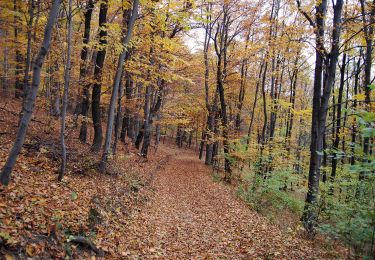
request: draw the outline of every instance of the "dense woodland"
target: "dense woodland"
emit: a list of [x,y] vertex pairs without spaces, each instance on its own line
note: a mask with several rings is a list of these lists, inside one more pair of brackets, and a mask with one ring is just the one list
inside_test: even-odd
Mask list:
[[[28,146],[29,124],[54,128],[50,134],[34,133],[40,140],[55,139],[57,155],[55,162],[58,166],[50,170],[56,178],[47,185],[62,185],[66,178],[75,179],[70,153],[78,149],[78,154],[89,155],[96,175],[112,174],[113,166],[133,149],[144,165],[151,164],[151,157],[169,146],[177,147],[181,153],[191,153],[212,169],[213,180],[231,187],[249,207],[277,223],[285,221],[308,241],[323,237],[324,244],[335,243],[347,250],[343,258],[375,257],[375,180],[374,139],[375,135],[374,92],[375,85],[374,58],[375,1],[371,0],[223,0],[148,1],[135,0],[0,0],[0,83],[2,100],[0,104],[1,169],[2,201],[6,201],[6,196],[20,185],[12,186],[14,175],[22,179],[22,170],[16,166],[25,158],[18,158]],[[8,222],[2,220],[0,236],[2,248],[11,247]],[[72,237],[71,241],[88,245],[96,254],[99,250],[91,241],[82,237]],[[16,127],[6,131],[6,118],[10,116]],[[136,164],[125,157],[121,164]],[[82,144],[88,144],[90,149],[81,150]],[[291,216],[289,220],[282,219],[286,214]],[[32,167],[31,162],[21,167]]]

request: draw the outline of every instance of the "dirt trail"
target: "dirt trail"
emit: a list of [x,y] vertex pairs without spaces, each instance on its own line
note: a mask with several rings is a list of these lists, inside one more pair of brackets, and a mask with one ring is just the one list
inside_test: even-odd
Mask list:
[[284,234],[276,227],[259,215],[251,210],[248,206],[237,198],[231,188],[219,183],[215,183],[210,175],[211,170],[198,160],[195,154],[181,150],[162,147],[170,156],[165,168],[155,173],[153,186],[154,192],[150,200],[134,217],[129,226],[129,231],[125,235],[128,241],[127,250],[123,255],[130,258],[193,259],[252,259],[256,258],[265,259],[301,259],[320,258],[308,242]]

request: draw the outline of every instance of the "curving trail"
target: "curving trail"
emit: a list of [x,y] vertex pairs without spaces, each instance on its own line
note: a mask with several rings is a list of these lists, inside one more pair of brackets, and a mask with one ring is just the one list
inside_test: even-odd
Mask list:
[[125,236],[128,243],[123,256],[132,259],[140,258],[145,259],[253,259],[309,259],[324,258],[313,249],[309,242],[284,234],[276,227],[252,210],[235,196],[233,189],[222,184],[214,182],[210,174],[211,170],[198,160],[196,155],[189,151],[163,147],[163,151],[169,154],[169,160],[164,168],[155,173],[153,185],[154,192],[147,204],[135,215],[129,225],[129,229]]

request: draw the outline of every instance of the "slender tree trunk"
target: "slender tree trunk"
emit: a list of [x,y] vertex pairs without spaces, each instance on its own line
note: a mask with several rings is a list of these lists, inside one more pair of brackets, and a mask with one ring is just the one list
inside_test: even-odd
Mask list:
[[[119,131],[122,127],[122,103],[121,105],[123,95],[124,95],[123,81],[123,77],[121,75],[121,79],[119,87],[119,91],[117,101],[117,110],[115,118],[114,138],[113,146],[112,149],[113,155],[115,155],[117,150],[117,145],[119,137]],[[122,73],[124,74],[124,70]]]
[[[201,142],[200,141],[199,152],[199,158],[201,161],[203,157],[203,153],[205,141],[204,141],[206,137],[206,134],[204,129],[202,129]],[[205,127],[204,125],[203,127]]]
[[[369,18],[367,22],[366,19],[365,0],[360,0],[361,6],[362,17],[363,21],[366,44],[365,61],[364,60],[365,65],[364,72],[365,70],[364,81],[365,99],[366,111],[370,111],[371,94],[371,90],[370,86],[371,82],[372,58],[373,44],[373,40],[374,34],[373,25],[375,21],[375,0],[372,1],[372,5],[371,10],[369,13]],[[370,152],[370,137],[364,137],[363,143],[364,161],[368,162],[368,156]],[[359,176],[360,179],[364,179],[364,174],[362,171]]]
[[[235,127],[237,131],[240,131],[241,121],[242,123],[241,116],[241,115],[245,93],[246,87],[245,89],[247,75],[248,69],[248,62],[247,58],[243,58],[245,59],[242,59],[241,67],[240,84],[240,90],[238,98],[237,111],[235,123]],[[245,52],[245,54],[248,47],[248,43],[250,36],[250,31],[249,31],[246,37]]]
[[92,13],[94,8],[94,4],[93,0],[88,0],[86,5],[86,9],[84,15],[84,25],[83,46],[81,51],[80,78],[80,83],[83,87],[82,93],[81,110],[82,119],[80,131],[79,136],[79,140],[85,144],[87,140],[87,120],[89,108],[89,99],[90,91],[89,89],[91,85],[90,83],[86,82],[87,78],[88,70],[88,59],[89,53],[87,44],[89,43],[90,37],[91,25]]
[[20,151],[24,142],[25,137],[28,125],[30,121],[34,108],[37,93],[40,83],[40,78],[42,66],[46,55],[48,52],[50,46],[53,27],[57,19],[59,8],[62,0],[54,0],[49,15],[45,29],[44,34],[44,38],[39,52],[35,60],[33,68],[33,76],[30,90],[27,96],[22,109],[23,111],[15,141],[13,146],[9,154],[6,162],[1,171],[0,182],[4,185],[8,185],[10,176]]
[[[159,123],[157,123],[155,129],[155,146],[157,147],[159,145],[160,141],[161,127]],[[156,117],[159,122],[160,119],[160,113],[157,113]]]
[[94,138],[91,150],[95,152],[99,152],[101,148],[102,144],[102,136],[101,113],[100,103],[101,95],[102,73],[105,58],[106,54],[106,50],[107,40],[106,41],[107,34],[107,30],[105,27],[107,20],[108,0],[103,0],[100,5],[99,20],[99,39],[100,37],[99,43],[100,47],[97,53],[95,62],[94,77],[95,82],[93,86],[92,95],[92,116],[94,128]]
[[264,120],[262,130],[262,147],[265,145],[266,141],[267,137],[266,139],[267,120],[268,122],[267,115],[267,105],[266,94],[265,85],[266,75],[268,64],[268,62],[266,61],[262,79],[262,84],[261,82],[262,90],[263,108],[263,114]]
[[145,98],[144,111],[144,115],[143,134],[143,145],[141,150],[141,154],[143,157],[147,157],[147,149],[145,149],[145,142],[149,142],[150,134],[150,113],[151,107],[150,109],[151,103],[151,95],[152,89],[151,85],[148,85],[146,88]]
[[58,79],[56,75],[57,75],[60,68],[58,62],[54,62],[56,63],[52,65],[50,71],[53,75],[50,78],[51,83],[50,108],[50,114],[55,117],[59,117],[61,113],[60,104],[61,103],[60,96],[60,92],[61,84]]
[[212,30],[211,12],[212,8],[212,3],[208,2],[206,6],[206,15],[205,19],[207,20],[207,24],[205,24],[205,30],[204,51],[203,49],[204,58],[205,72],[204,76],[205,98],[205,103],[207,111],[208,116],[207,117],[206,129],[202,131],[202,138],[200,151],[199,158],[202,159],[204,146],[206,143],[205,165],[212,165],[212,151],[213,153],[212,146],[212,135],[215,122],[215,111],[213,111],[216,107],[217,93],[215,92],[214,100],[212,105],[210,105],[209,90],[209,60],[208,53],[209,49]]
[[127,25],[127,30],[126,34],[123,38],[122,43],[125,49],[122,52],[119,57],[116,74],[114,79],[114,83],[112,91],[111,99],[109,108],[107,124],[107,130],[105,140],[104,148],[100,164],[100,168],[101,172],[105,172],[111,142],[112,132],[114,119],[114,115],[117,97],[119,91],[119,87],[126,56],[128,51],[128,46],[130,42],[135,21],[138,15],[138,8],[139,0],[133,0],[132,14]]
[[[3,67],[3,73],[2,83],[3,91],[8,94],[9,90],[8,81],[8,76],[9,66],[8,57],[9,53],[8,46],[9,45],[5,44],[4,49],[3,56],[4,54]],[[7,36],[7,32],[4,32],[4,35],[2,35],[4,38],[4,40]]]
[[336,124],[332,124],[334,125],[336,130],[335,133],[335,137],[333,145],[333,156],[332,161],[331,176],[330,176],[332,183],[334,180],[336,175],[338,158],[337,159],[338,154],[338,150],[340,141],[341,119],[341,113],[342,107],[341,109],[342,104],[345,79],[346,59],[346,53],[344,53],[343,56],[342,61],[342,65],[340,69],[340,81],[338,97],[337,105],[337,109]]
[[291,84],[291,86],[290,91],[291,89],[290,100],[291,106],[288,110],[287,122],[286,135],[287,142],[286,142],[288,154],[289,154],[291,147],[291,139],[293,126],[294,114],[295,104],[296,90],[298,75],[298,71],[297,64],[298,66],[299,52],[294,63],[293,73],[291,79],[290,78]]
[[[24,62],[23,59],[22,54],[19,48],[16,48],[15,53],[16,57],[15,78],[15,97],[20,99],[23,95],[23,86],[21,80],[22,68],[21,64]],[[13,0],[15,16],[14,14],[14,34],[15,44],[19,44],[18,33],[19,35],[19,19],[17,15],[18,9],[17,0]]]
[[26,57],[24,73],[23,88],[23,92],[24,98],[26,97],[28,89],[29,83],[29,74],[31,63],[31,52],[32,32],[32,28],[34,16],[34,8],[35,8],[34,4],[34,0],[29,0],[28,6],[29,10],[28,30],[27,35],[27,46]]
[[[355,71],[354,80],[354,96],[353,109],[356,110],[357,108],[357,101],[356,96],[358,93],[359,80],[361,63],[361,55],[360,55],[357,62]],[[352,166],[353,165],[355,164],[355,146],[357,130],[357,125],[355,120],[352,124],[351,143],[352,143],[351,148],[351,158],[350,162]]]
[[124,107],[124,114],[122,119],[122,123],[120,137],[121,141],[124,142],[127,134],[129,135],[130,129],[134,126],[131,126],[130,117],[131,119],[130,110],[128,107],[128,103],[132,100],[133,84],[130,77],[129,73],[125,73],[125,95],[126,99]]
[[255,110],[258,98],[259,89],[260,79],[263,72],[264,61],[263,63],[262,61],[260,68],[258,78],[256,82],[256,87],[254,99],[252,108],[250,120],[247,136],[247,149],[248,149],[252,132],[253,122],[254,120]]
[[206,145],[205,164],[208,165],[212,165],[213,161],[213,150],[214,138],[214,134],[216,123],[216,117],[218,108],[217,107],[217,101],[218,95],[216,91],[213,102],[214,103],[210,106],[209,113],[207,120],[207,124],[206,141],[207,139]]
[[68,28],[67,39],[67,45],[66,62],[64,70],[64,82],[63,101],[61,121],[60,139],[61,143],[62,155],[62,160],[59,174],[58,181],[61,181],[65,174],[67,156],[65,140],[65,125],[66,114],[68,103],[68,95],[70,79],[71,61],[72,37],[72,0],[68,0],[68,13],[67,24]]
[[[350,62],[350,57],[349,55],[347,59],[346,74],[346,90],[345,105],[344,109],[345,109],[344,115],[343,128],[346,129],[347,127],[348,112],[349,98],[349,85],[350,87],[349,80],[349,69],[350,65],[349,60]],[[347,154],[346,147],[346,138],[342,138],[342,150],[344,154]],[[344,165],[346,157],[343,156],[341,159],[342,163],[342,165]],[[354,62],[353,64],[355,65],[355,60],[353,60]]]

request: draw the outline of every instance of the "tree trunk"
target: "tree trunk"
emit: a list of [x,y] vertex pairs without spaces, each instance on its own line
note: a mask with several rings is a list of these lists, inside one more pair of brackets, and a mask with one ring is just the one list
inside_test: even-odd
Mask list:
[[253,122],[254,120],[255,110],[258,98],[259,89],[260,79],[263,72],[264,61],[263,63],[262,61],[260,68],[258,78],[256,82],[256,87],[254,99],[252,108],[250,120],[247,136],[247,145],[246,149],[248,149],[252,132]]
[[[119,87],[119,91],[117,101],[117,110],[115,118],[114,138],[114,140],[112,150],[114,156],[116,153],[118,140],[119,138],[119,131],[121,127],[122,129],[122,107],[121,109],[122,104],[121,103],[124,92],[123,83],[123,77],[121,76],[120,84]],[[122,73],[124,74],[124,70]]]
[[[5,44],[4,49],[3,56],[4,54],[3,65],[3,74],[4,72],[2,79],[2,86],[3,90],[7,95],[9,91],[8,80],[9,63],[8,58],[9,53],[8,46],[9,45]],[[7,37],[7,33],[5,30],[4,35],[1,36],[5,38]]]
[[57,75],[60,68],[58,62],[57,62],[51,66],[50,72],[56,75],[52,75],[50,78],[51,82],[50,109],[50,114],[55,117],[59,117],[61,113],[60,106],[61,102],[60,97],[60,91],[61,85],[60,83]]
[[290,90],[291,90],[290,99],[291,106],[288,110],[287,120],[286,137],[286,142],[288,154],[290,153],[291,145],[291,139],[293,126],[294,114],[295,104],[296,90],[298,75],[298,67],[297,69],[299,57],[299,52],[294,62],[294,66],[292,76],[290,79],[291,83]]
[[206,133],[204,129],[202,129],[202,133],[201,140],[199,148],[199,159],[201,160],[203,156],[203,153],[205,141],[204,141],[206,137]]
[[216,119],[215,121],[216,113],[216,102],[217,96],[215,93],[215,100],[213,105],[211,106],[207,120],[206,145],[205,164],[208,165],[212,165],[213,161],[213,139],[214,135],[213,135],[215,127]]
[[67,45],[66,62],[64,70],[64,82],[63,101],[61,121],[60,139],[61,143],[62,155],[62,160],[59,174],[58,181],[61,181],[65,174],[67,156],[66,152],[65,135],[65,125],[66,114],[68,103],[68,95],[70,79],[71,62],[72,36],[72,0],[68,0],[68,14],[67,21],[68,25],[67,40]]
[[[316,7],[316,24],[317,28],[315,28],[316,34],[316,57],[314,79],[313,109],[312,116],[311,144],[310,147],[310,161],[308,185],[308,190],[305,202],[304,212],[301,219],[307,231],[313,233],[315,230],[317,218],[318,197],[319,191],[320,171],[321,157],[323,145],[323,137],[325,134],[325,127],[328,110],[328,103],[332,88],[335,78],[336,66],[339,53],[340,36],[341,30],[341,16],[343,4],[343,0],[337,0],[334,9],[332,36],[332,45],[330,54],[325,56],[322,52],[324,48],[324,22],[327,6],[327,0],[322,0]],[[329,66],[326,71],[327,75],[322,95],[321,92],[321,87],[323,64],[324,58],[329,59]]]
[[[358,93],[359,80],[361,64],[361,55],[360,55],[357,62],[355,71],[354,80],[354,96],[353,109],[356,110],[357,108],[357,101],[356,96]],[[355,145],[354,145],[356,141],[357,127],[356,121],[355,120],[352,124],[351,143],[352,141],[351,150],[351,157],[350,164],[353,165],[355,164]],[[360,54],[362,52],[361,50]]]
[[145,146],[145,142],[150,142],[150,119],[151,93],[152,89],[151,85],[148,85],[146,88],[145,98],[144,109],[144,115],[143,134],[143,145],[141,150],[141,154],[143,157],[147,157],[147,149],[144,148],[149,145],[147,143]]
[[[364,69],[365,73],[364,78],[365,100],[366,110],[370,112],[371,106],[370,108],[371,96],[371,90],[370,86],[371,82],[372,56],[373,44],[373,40],[374,34],[373,25],[375,21],[375,0],[373,0],[371,10],[369,13],[369,21],[366,21],[365,0],[360,0],[361,5],[361,9],[366,43],[365,62],[365,67]],[[370,152],[370,137],[364,137],[363,143],[364,161],[367,162],[368,160],[368,156]],[[361,172],[359,176],[360,179],[364,179],[364,173]]]
[[[16,55],[15,60],[16,58],[15,77],[15,98],[19,98],[23,97],[23,86],[21,80],[22,68],[21,64],[24,62],[20,48],[16,48],[15,55]],[[14,0],[13,5],[14,3],[14,13],[15,11],[14,20],[14,32],[15,44],[19,44],[18,33],[19,35],[19,27],[18,29],[19,23],[19,19],[17,15],[18,10],[17,1],[18,0]]]
[[231,181],[231,164],[229,158],[228,159],[229,153],[229,132],[228,134],[229,128],[228,121],[225,98],[224,87],[222,79],[221,60],[220,58],[217,67],[217,86],[219,94],[220,101],[221,107],[221,116],[223,127],[223,147],[225,159],[224,158],[225,162],[224,166],[225,170],[225,175],[224,180],[228,183],[232,182]]
[[[160,142],[161,128],[160,124],[158,124],[160,123],[156,124],[155,129],[155,144],[156,148],[158,146]],[[160,120],[160,113],[157,113],[157,117],[156,115],[157,120]]]
[[49,49],[51,41],[52,31],[54,25],[57,18],[61,0],[54,0],[49,15],[45,29],[44,34],[44,38],[39,52],[35,60],[33,68],[33,76],[30,90],[27,96],[22,109],[23,111],[18,130],[15,142],[9,154],[6,162],[1,171],[0,182],[4,185],[8,185],[10,176],[14,166],[19,153],[23,145],[27,129],[29,123],[33,112],[38,89],[40,84],[40,78],[42,66],[46,55]]
[[105,58],[106,54],[106,50],[107,40],[106,41],[107,34],[107,30],[105,27],[107,20],[108,0],[103,0],[100,5],[99,20],[99,26],[100,30],[99,35],[100,40],[99,41],[100,48],[97,52],[96,60],[95,61],[94,78],[95,82],[93,86],[92,95],[92,116],[94,128],[94,138],[93,143],[91,149],[93,152],[97,152],[101,149],[102,141],[101,111],[100,104],[101,95],[102,73]]
[[[240,91],[238,97],[237,112],[235,122],[235,127],[237,131],[240,131],[241,121],[242,123],[241,116],[241,115],[245,93],[246,87],[245,89],[247,75],[248,69],[248,63],[247,58],[243,58],[241,63],[240,82]],[[250,30],[247,34],[246,39],[245,50],[245,54],[248,47],[248,43],[250,36]]]
[[89,43],[90,37],[91,24],[92,14],[94,8],[94,4],[93,0],[88,0],[86,8],[84,15],[84,25],[83,46],[81,51],[80,78],[80,84],[83,85],[81,107],[81,111],[82,119],[79,137],[79,140],[85,144],[87,140],[87,120],[89,108],[89,99],[90,91],[89,89],[91,85],[90,83],[86,82],[86,78],[88,73],[87,63],[88,59],[88,49],[87,44]]
[[125,95],[126,99],[124,109],[124,113],[122,121],[121,131],[120,138],[122,142],[125,142],[125,139],[126,135],[134,141],[135,138],[134,133],[134,122],[133,118],[134,116],[135,115],[131,114],[131,110],[128,107],[130,101],[131,103],[131,101],[133,97],[133,82],[131,78],[129,73],[125,73],[126,78],[125,81]]
[[266,94],[265,85],[266,75],[268,64],[268,62],[266,61],[262,79],[262,85],[261,83],[262,88],[262,92],[263,108],[263,114],[264,120],[262,130],[262,148],[265,144],[267,139],[266,135],[267,125],[268,118],[267,120],[267,105]]
[[150,108],[147,125],[146,123],[145,125],[144,132],[144,141],[142,147],[141,153],[146,159],[147,155],[148,149],[151,142],[151,133],[153,121],[154,116],[158,113],[162,104],[162,100],[164,88],[166,83],[164,79],[160,79],[162,80],[158,80],[158,88],[156,92],[156,98],[153,103],[155,104],[152,104],[150,100],[150,107],[151,105],[152,105],[152,109],[151,107]]
[[31,52],[32,32],[32,28],[34,13],[34,8],[35,8],[34,4],[34,0],[30,0],[28,1],[29,15],[28,25],[27,40],[27,46],[26,57],[24,73],[23,88],[23,92],[24,98],[26,97],[28,89],[29,83],[29,74],[31,63]]
[[119,58],[115,77],[112,92],[108,115],[107,126],[107,130],[105,140],[104,148],[100,164],[100,168],[101,172],[104,172],[106,168],[106,163],[108,158],[111,141],[114,118],[114,115],[117,97],[119,91],[119,87],[123,69],[128,50],[128,46],[130,42],[135,21],[138,15],[138,8],[139,0],[133,0],[132,14],[128,21],[126,34],[123,38],[122,42],[124,49],[120,55]]
[[338,158],[337,159],[338,154],[338,150],[340,141],[341,119],[342,102],[343,96],[344,86],[345,80],[346,58],[346,53],[344,53],[343,56],[342,61],[342,65],[340,69],[340,81],[338,97],[337,104],[337,109],[336,124],[332,124],[335,126],[335,138],[334,140],[332,149],[334,154],[333,153],[332,163],[331,174],[330,178],[333,183],[334,180],[336,175]]

